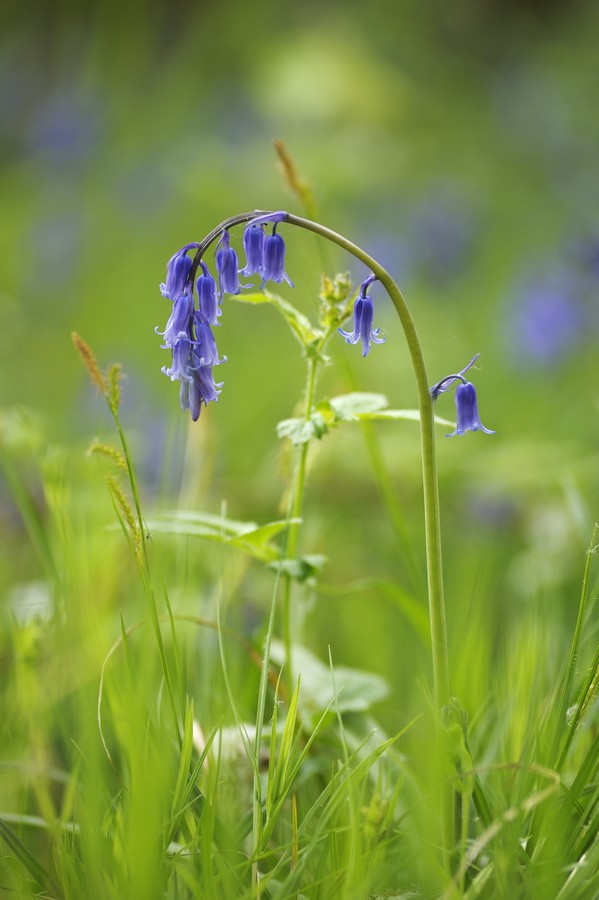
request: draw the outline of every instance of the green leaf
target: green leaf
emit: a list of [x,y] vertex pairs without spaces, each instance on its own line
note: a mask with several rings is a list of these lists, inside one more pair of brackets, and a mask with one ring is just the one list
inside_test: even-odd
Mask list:
[[297,721],[298,709],[298,703],[300,692],[300,680],[298,678],[289,706],[285,720],[276,762],[271,789],[273,806],[281,796],[285,796],[291,784],[287,782],[287,774],[289,769]]
[[328,426],[323,416],[317,408],[308,421],[302,418],[294,418],[283,420],[277,424],[277,434],[279,438],[288,437],[294,445],[300,445],[308,442],[312,437],[321,438],[328,430]]
[[[319,439],[333,427],[344,421],[375,420],[402,420],[419,421],[420,415],[418,409],[387,409],[387,399],[383,394],[362,392],[355,392],[319,401],[308,421],[304,418],[290,418],[277,423],[277,433],[279,438],[288,438],[295,446],[309,442],[314,436]],[[452,429],[455,423],[438,416],[434,416],[435,423]]]
[[[389,694],[389,686],[385,679],[377,674],[341,666],[334,668],[334,686],[329,667],[325,665],[304,647],[294,644],[292,650],[292,668],[295,677],[300,676],[302,687],[300,698],[300,708],[310,716],[317,715],[329,707],[334,699],[334,687],[338,693],[334,705],[342,712],[365,712],[375,703],[382,701]],[[271,648],[271,658],[279,665],[285,665],[285,648],[281,641],[273,641]]]
[[[402,420],[420,421],[420,415],[419,410],[415,409],[383,409],[369,412],[357,412],[354,417],[358,419],[381,420]],[[434,415],[434,420],[436,424],[446,427],[455,428],[455,423],[439,416]]]
[[281,549],[272,542],[273,538],[286,529],[290,523],[300,523],[300,519],[289,519],[274,521],[260,526],[253,522],[242,522],[211,514],[182,511],[171,511],[147,522],[148,529],[153,533],[172,534],[191,537],[197,537],[238,547],[253,557],[265,561],[277,560]]
[[271,539],[286,529],[290,523],[299,524],[302,519],[291,519],[271,522],[230,539],[229,543],[247,551],[252,556],[265,561],[269,561],[278,557],[280,550],[276,545],[271,543]]
[[[171,806],[171,820],[178,822],[182,813],[184,806],[183,799],[186,793],[186,788],[193,748],[193,702],[186,698],[186,709],[183,739],[181,749],[176,783]],[[173,833],[177,830],[173,827]]]
[[269,303],[274,306],[285,319],[294,335],[303,347],[306,348],[323,337],[323,332],[313,326],[309,320],[290,303],[279,296],[268,291],[246,294],[244,293],[233,296],[239,302],[254,304],[260,304]]
[[296,559],[285,559],[274,561],[269,563],[269,568],[282,573],[296,580],[301,583],[316,575],[324,566],[328,560],[324,555],[316,554],[311,554],[300,557]]
[[388,400],[384,395],[376,393],[357,392],[341,395],[330,399],[329,404],[334,412],[336,421],[348,421],[355,420],[357,416],[373,413],[384,409],[388,404]]
[[237,521],[218,515],[200,512],[181,510],[173,510],[162,513],[153,523],[154,530],[166,533],[171,533],[203,536],[209,534],[232,536],[251,531],[258,527],[257,523],[245,521]]

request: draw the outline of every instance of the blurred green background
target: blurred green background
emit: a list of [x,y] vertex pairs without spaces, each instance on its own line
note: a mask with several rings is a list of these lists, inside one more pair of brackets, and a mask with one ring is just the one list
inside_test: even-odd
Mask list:
[[[574,618],[584,557],[598,505],[596,343],[599,327],[599,208],[597,95],[599,8],[595,2],[348,2],[285,4],[272,2],[161,3],[137,0],[83,4],[73,2],[3,4],[0,42],[1,216],[0,235],[0,405],[7,423],[13,409],[28,409],[48,445],[66,444],[79,464],[91,436],[108,434],[108,419],[70,343],[72,329],[89,341],[102,364],[118,359],[125,369],[123,417],[139,468],[146,513],[170,505],[178,491],[184,506],[218,512],[224,499],[231,517],[268,521],[279,516],[288,456],[276,442],[275,423],[293,414],[303,386],[303,361],[283,322],[268,308],[249,308],[225,299],[218,349],[230,359],[222,369],[223,393],[194,426],[178,408],[177,389],[159,371],[168,359],[152,329],[164,326],[169,310],[158,289],[169,255],[231,214],[256,207],[302,212],[279,172],[272,140],[282,139],[315,192],[320,220],[370,251],[395,276],[410,303],[425,351],[431,384],[482,353],[475,377],[482,421],[498,434],[439,440],[449,626],[455,677],[465,703],[479,701],[471,657],[462,672],[459,648],[464,630],[480,631],[480,653],[525,653],[528,616],[563,625],[563,642],[553,634],[547,653],[562,658]],[[313,457],[301,549],[330,558],[322,580],[336,589],[310,597],[306,640],[325,658],[330,643],[336,661],[380,671],[394,684],[390,715],[402,704],[402,685],[429,662],[399,606],[380,589],[343,590],[343,586],[366,576],[412,589],[374,481],[360,428],[347,426],[328,436]],[[386,343],[365,358],[339,338],[318,389],[322,397],[356,389],[384,392],[393,407],[415,407],[415,389],[402,334],[381,289],[373,292]],[[422,558],[421,478],[416,425],[383,423],[375,429],[417,554]],[[323,260],[314,236],[283,227],[288,249],[287,270],[297,286],[280,292],[314,316]],[[15,585],[36,577],[37,568],[6,488],[2,486],[2,585],[10,601]],[[271,590],[257,574],[239,595],[236,613],[245,631],[260,620]],[[329,249],[329,274],[349,269],[357,283],[367,274],[341,254]],[[439,415],[454,416],[451,395],[439,400]],[[197,545],[201,558],[194,564],[211,571],[205,545]]]

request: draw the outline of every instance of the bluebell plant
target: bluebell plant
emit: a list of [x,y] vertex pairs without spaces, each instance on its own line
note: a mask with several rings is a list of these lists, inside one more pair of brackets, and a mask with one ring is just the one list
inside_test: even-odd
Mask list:
[[[419,338],[408,306],[396,282],[374,258],[340,234],[314,221],[282,211],[270,212],[256,210],[230,217],[216,226],[198,243],[187,244],[170,259],[162,292],[174,305],[163,335],[164,347],[171,350],[173,364],[162,369],[167,376],[180,382],[180,404],[197,421],[202,406],[218,399],[221,384],[214,381],[213,368],[226,361],[218,353],[212,329],[217,323],[224,294],[236,295],[250,285],[241,283],[239,278],[257,275],[261,279],[260,290],[268,282],[293,284],[285,270],[285,243],[277,227],[282,223],[306,229],[335,244],[356,257],[370,272],[361,284],[353,306],[353,330],[337,329],[349,344],[361,343],[362,355],[366,357],[372,344],[380,344],[384,341],[379,328],[374,327],[374,306],[369,291],[374,282],[379,282],[386,291],[400,319],[416,382],[423,468],[424,527],[426,542],[427,580],[435,706],[439,711],[448,704],[451,694],[445,615],[439,498],[435,449],[435,427],[434,404],[438,397],[456,385],[457,425],[452,435],[463,435],[467,430],[491,433],[480,421],[475,388],[465,375],[477,358],[473,359],[461,372],[449,375],[430,388]],[[299,522],[308,443],[301,445],[291,515],[292,522]],[[306,425],[311,422],[318,351],[308,355],[308,372],[305,407]],[[283,629],[288,674],[292,671],[289,580],[283,606]],[[450,848],[452,827],[450,788],[441,797],[441,815],[444,847]],[[231,244],[230,231],[244,224],[243,244],[246,257],[244,266],[239,268],[237,255]],[[328,320],[331,331],[317,332],[326,340],[350,312],[347,304]],[[202,258],[215,241],[216,245],[216,268],[219,288]],[[297,525],[291,525],[285,550],[289,560],[295,558]],[[203,271],[194,287],[194,280],[199,267]],[[258,718],[262,721],[263,708]]]
[[[292,283],[285,270],[285,243],[277,227],[282,223],[306,229],[330,241],[351,254],[368,267],[369,273],[360,286],[353,308],[353,330],[338,329],[349,344],[360,343],[363,356],[367,355],[372,344],[380,344],[385,340],[373,325],[374,305],[368,291],[375,281],[381,283],[391,300],[400,319],[416,380],[423,465],[424,515],[427,555],[428,589],[435,697],[438,710],[447,703],[450,693],[441,555],[440,522],[434,435],[434,401],[456,384],[457,425],[452,435],[478,430],[489,433],[480,420],[474,386],[464,376],[477,356],[461,372],[447,376],[430,389],[420,343],[410,311],[396,282],[375,259],[345,237],[321,224],[284,211],[268,212],[256,210],[229,217],[214,228],[199,242],[187,244],[170,259],[162,292],[174,305],[163,336],[164,347],[171,350],[172,365],[163,369],[167,376],[180,382],[180,400],[183,410],[189,410],[194,421],[199,417],[202,406],[218,399],[221,383],[214,380],[213,369],[226,360],[218,354],[212,329],[217,323],[224,294],[239,294],[242,288],[252,286],[240,282],[240,277],[259,275],[261,290],[268,281]],[[230,231],[244,224],[245,265],[239,269],[237,254],[231,245]],[[202,257],[216,241],[216,267],[219,289]],[[310,415],[314,378],[312,369],[310,390],[307,394],[307,415]],[[202,273],[194,286],[194,280],[200,266]]]

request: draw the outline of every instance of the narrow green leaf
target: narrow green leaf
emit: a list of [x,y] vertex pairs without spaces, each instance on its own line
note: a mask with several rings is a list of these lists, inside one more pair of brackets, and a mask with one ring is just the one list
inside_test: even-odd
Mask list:
[[256,529],[259,525],[250,521],[237,521],[218,515],[200,512],[181,510],[175,510],[162,513],[153,522],[154,530],[166,533],[197,534],[204,535],[204,533],[228,536],[242,534]]
[[279,520],[261,525],[251,522],[240,522],[209,514],[201,513],[168,513],[147,522],[147,526],[150,531],[160,534],[171,534],[190,537],[197,537],[216,542],[229,544],[243,550],[253,557],[263,561],[272,561],[277,559],[280,553],[280,548],[270,540],[286,529],[290,523],[300,523],[299,519]]
[[277,765],[275,773],[275,783],[278,796],[282,796],[287,793],[290,785],[286,783],[286,777],[289,767],[293,743],[297,721],[298,703],[300,691],[300,679],[298,678],[295,689],[292,696],[285,722],[279,750],[277,758]]
[[271,723],[271,730],[269,752],[268,779],[266,791],[266,816],[267,820],[270,818],[275,801],[275,777],[276,763],[277,741],[277,731],[279,695],[279,688],[281,676],[281,672],[279,672],[273,704],[273,713]]
[[[356,418],[360,419],[379,420],[401,420],[420,421],[420,415],[419,410],[415,409],[381,409],[383,410],[362,413],[360,412],[356,413]],[[442,417],[435,415],[434,420],[436,424],[446,427],[454,428],[456,424]]]
[[0,836],[12,851],[15,856],[39,886],[43,890],[52,895],[57,894],[57,888],[50,876],[37,861],[25,845],[3,821],[0,821]]
[[188,699],[186,705],[183,739],[180,754],[178,773],[171,808],[171,820],[178,821],[180,816],[191,760],[193,747],[193,701]]

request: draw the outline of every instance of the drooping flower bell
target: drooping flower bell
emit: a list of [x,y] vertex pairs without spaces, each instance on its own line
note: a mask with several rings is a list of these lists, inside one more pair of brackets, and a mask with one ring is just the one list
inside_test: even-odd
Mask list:
[[486,428],[481,424],[478,408],[477,397],[475,387],[471,382],[466,381],[457,387],[455,397],[457,416],[457,422],[456,429],[450,434],[445,436],[450,437],[457,435],[463,435],[467,430],[474,431],[480,430],[487,434],[494,434],[495,432]]
[[261,288],[269,281],[280,283],[284,280],[293,288],[293,283],[284,271],[285,259],[285,244],[283,238],[276,231],[277,223],[275,223],[271,234],[264,239],[263,262],[261,274],[263,279]]
[[154,332],[164,336],[164,348],[172,348],[176,340],[181,332],[186,333],[188,332],[194,308],[193,296],[190,292],[180,293],[174,301],[171,313],[166,325],[164,332],[160,332],[157,326]]
[[255,273],[262,274],[264,248],[265,240],[263,226],[251,223],[244,229],[243,242],[246,255],[246,265],[240,273],[246,277]]
[[194,353],[199,360],[199,365],[204,366],[211,366],[220,364],[227,361],[227,357],[219,358],[215,340],[208,321],[197,309],[193,314],[193,319],[195,327],[196,339]]
[[164,297],[174,302],[182,293],[186,292],[188,285],[188,280],[192,265],[192,261],[187,255],[187,246],[172,256],[167,265],[167,271],[166,282],[160,285],[161,292]]
[[347,343],[354,344],[361,340],[364,358],[368,353],[371,341],[377,344],[383,343],[386,339],[380,336],[380,328],[373,329],[374,305],[367,292],[370,285],[377,279],[372,273],[362,284],[357,298],[354,305],[353,315],[354,319],[354,328],[352,332],[346,331],[339,327],[338,331],[345,339]]
[[171,345],[172,353],[172,363],[170,367],[163,366],[161,371],[172,380],[192,381],[191,360],[191,349],[193,343],[188,334],[182,330]]
[[195,366],[191,371],[192,376],[190,380],[182,380],[180,387],[180,405],[184,411],[189,410],[193,421],[197,421],[201,411],[201,406],[213,401],[217,401],[222,383],[215,384],[212,372],[212,366]]
[[196,285],[199,304],[199,309],[203,317],[213,326],[219,325],[218,317],[223,313],[219,307],[215,280],[209,271],[205,263],[200,260],[200,264],[203,273],[197,280]]
[[236,294],[240,293],[240,285],[238,277],[238,261],[236,252],[230,245],[230,236],[228,230],[225,229],[217,246],[216,259],[216,265],[219,278],[219,283],[220,293]]

